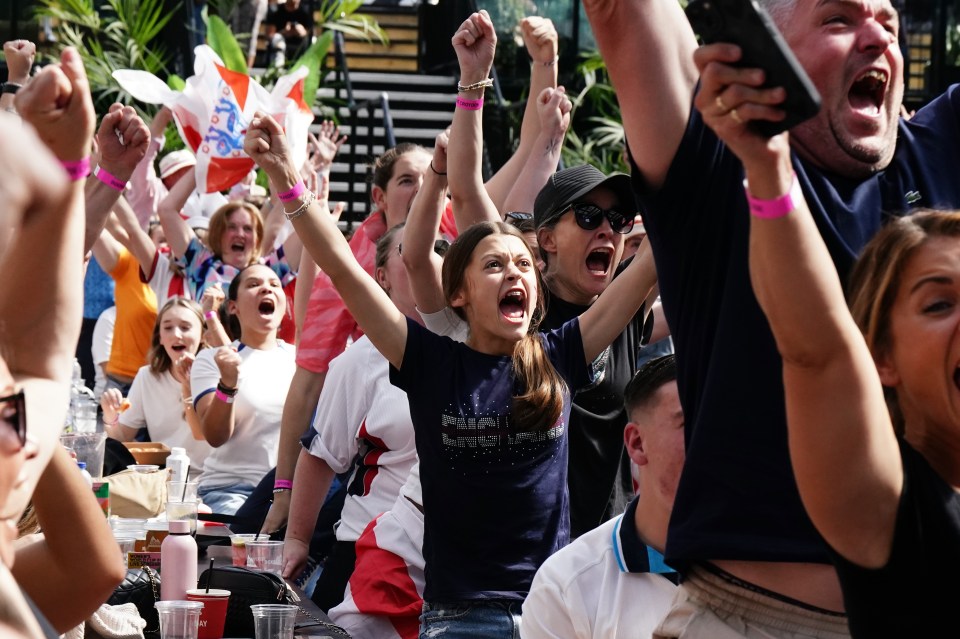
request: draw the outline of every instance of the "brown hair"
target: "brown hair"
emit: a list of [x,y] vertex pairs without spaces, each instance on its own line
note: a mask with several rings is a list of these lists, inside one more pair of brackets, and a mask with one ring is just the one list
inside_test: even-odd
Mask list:
[[160,332],[161,322],[165,313],[173,307],[178,306],[188,309],[196,315],[201,329],[201,339],[198,345],[197,353],[205,346],[202,339],[205,326],[202,309],[196,302],[178,296],[167,301],[158,313],[152,335],[150,349],[148,353],[148,360],[151,372],[155,374],[161,374],[169,370],[173,363],[160,341]]
[[264,231],[262,218],[256,207],[249,203],[242,200],[235,200],[221,206],[210,218],[207,237],[207,242],[210,249],[217,258],[222,257],[222,250],[221,239],[227,227],[229,216],[236,210],[243,209],[249,213],[254,227],[255,237],[255,245],[251,257],[251,264],[256,262],[260,258],[261,247]]
[[[875,357],[888,351],[894,345],[890,325],[892,308],[900,288],[900,276],[907,262],[922,245],[934,237],[960,237],[960,212],[923,210],[911,215],[895,219],[886,224],[865,247],[851,272],[848,289],[848,302],[852,316],[864,335],[868,348]],[[885,389],[885,394],[895,428],[902,434],[903,418],[893,389]]]
[[407,142],[403,142],[387,150],[374,160],[372,164],[373,173],[372,178],[373,185],[385,190],[394,173],[394,167],[397,161],[406,153],[418,151],[429,154],[425,148],[418,144]]
[[385,267],[390,255],[391,251],[396,247],[395,240],[398,231],[404,227],[404,223],[400,223],[387,230],[376,243],[375,264],[375,268],[378,269]]
[[[514,372],[522,392],[514,397],[511,409],[511,417],[522,430],[544,430],[553,426],[562,414],[566,384],[547,357],[541,338],[537,330],[545,312],[545,302],[540,274],[536,269],[537,303],[526,336],[516,344],[512,356]],[[466,286],[465,275],[476,247],[484,238],[493,235],[508,235],[519,238],[524,244],[533,260],[532,252],[521,233],[510,225],[500,221],[478,223],[465,230],[451,246],[444,257],[442,269],[442,287],[448,306],[456,294]],[[453,309],[461,318],[467,319],[461,307]]]

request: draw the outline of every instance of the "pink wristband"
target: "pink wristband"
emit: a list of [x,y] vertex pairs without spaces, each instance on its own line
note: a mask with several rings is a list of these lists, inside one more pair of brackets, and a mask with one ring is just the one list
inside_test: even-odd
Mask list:
[[803,194],[795,173],[794,173],[790,190],[784,195],[769,200],[756,198],[751,195],[746,180],[743,182],[750,211],[753,216],[763,219],[773,219],[783,217],[795,210],[803,198]]
[[127,183],[123,182],[101,167],[98,167],[95,173],[98,180],[115,190],[122,192],[126,187]]
[[302,181],[299,181],[294,187],[287,191],[279,194],[276,196],[283,202],[288,202],[295,199],[304,193],[305,187]]
[[482,98],[475,100],[470,100],[458,97],[456,101],[456,106],[464,110],[476,111],[481,109],[484,101]]
[[219,317],[217,311],[210,310],[205,313],[204,316],[207,320],[212,319]]
[[274,484],[274,489],[292,489],[292,480],[275,479]]
[[215,392],[216,398],[225,403],[230,404],[234,403],[234,397],[228,395],[224,393],[218,388]]
[[74,181],[86,178],[90,173],[90,158],[89,156],[78,161],[60,161],[69,178]]

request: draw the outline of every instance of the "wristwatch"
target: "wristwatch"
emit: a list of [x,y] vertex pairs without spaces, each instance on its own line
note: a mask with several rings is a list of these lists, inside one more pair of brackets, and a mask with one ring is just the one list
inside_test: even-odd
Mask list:
[[21,84],[9,82],[6,82],[1,85],[0,94],[15,94],[22,86]]

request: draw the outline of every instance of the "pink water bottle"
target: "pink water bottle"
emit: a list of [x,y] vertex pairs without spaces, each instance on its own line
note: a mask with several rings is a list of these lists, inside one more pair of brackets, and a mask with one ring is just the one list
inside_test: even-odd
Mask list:
[[188,521],[168,521],[169,533],[161,544],[161,600],[186,600],[186,590],[195,589],[197,585],[198,546],[190,533]]

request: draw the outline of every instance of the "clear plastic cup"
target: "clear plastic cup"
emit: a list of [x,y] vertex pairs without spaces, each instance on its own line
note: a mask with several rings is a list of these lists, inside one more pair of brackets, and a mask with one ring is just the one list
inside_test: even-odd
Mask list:
[[102,479],[106,441],[106,433],[70,433],[61,435],[60,440],[64,447],[75,452],[78,462],[85,462],[87,470],[94,479]]
[[134,536],[126,534],[117,534],[115,531],[114,536],[118,544],[125,566],[127,565],[128,557],[128,553],[135,551],[135,545],[137,540]]
[[295,622],[298,609],[296,605],[266,604],[251,605],[255,628],[255,639],[293,639]]
[[[246,542],[257,539],[258,535],[254,534],[230,534],[231,546],[232,566],[247,566],[248,562],[248,558],[246,546]],[[262,538],[266,539],[267,535],[261,535]]]
[[167,501],[165,506],[167,522],[183,520],[189,522],[190,534],[193,535],[196,533],[198,517],[198,503],[195,501]]
[[282,577],[282,559],[283,541],[263,540],[251,540],[246,542],[247,556],[247,566],[256,568],[263,571],[270,572]]
[[169,600],[156,602],[155,606],[158,612],[160,627],[160,639],[198,639],[199,620],[201,611],[204,605],[201,601],[191,601]]

